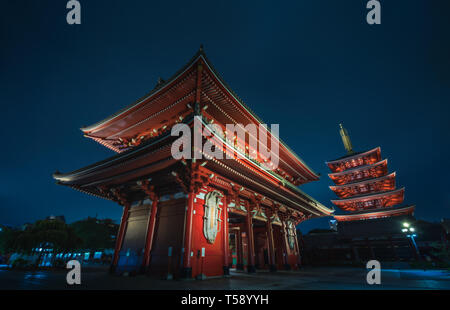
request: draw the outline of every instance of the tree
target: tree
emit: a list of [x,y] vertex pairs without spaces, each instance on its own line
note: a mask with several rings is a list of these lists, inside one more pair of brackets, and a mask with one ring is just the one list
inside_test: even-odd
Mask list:
[[19,233],[20,232],[16,229],[11,228],[6,226],[0,226],[0,253],[3,254],[9,253],[13,251],[14,249],[14,243]]
[[57,219],[49,219],[45,220],[39,220],[19,233],[15,239],[14,248],[19,252],[26,253],[30,253],[33,248],[42,247],[51,248],[56,252],[66,252],[78,248],[81,244],[81,240],[70,226]]
[[70,225],[73,229],[75,233],[79,236],[82,241],[82,247],[86,249],[100,249],[113,248],[115,243],[115,237],[117,233],[118,229],[118,225],[113,223],[111,219],[100,220],[96,218],[89,217],[86,219],[75,222]]

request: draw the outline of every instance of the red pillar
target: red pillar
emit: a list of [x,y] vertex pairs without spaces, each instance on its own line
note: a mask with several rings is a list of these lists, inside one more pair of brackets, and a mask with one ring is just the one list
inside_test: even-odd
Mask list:
[[149,267],[151,258],[151,253],[154,235],[156,220],[157,211],[158,199],[155,194],[152,198],[152,202],[151,213],[149,217],[147,232],[146,241],[144,252],[143,263],[143,271],[147,271]]
[[237,260],[236,269],[239,270],[244,270],[243,259],[243,252],[242,235],[242,231],[243,230],[239,229],[236,234],[236,244],[237,256]]
[[194,204],[194,195],[195,197],[194,191],[190,191],[188,195],[188,203],[186,213],[186,223],[184,241],[184,247],[183,266],[182,275],[181,273],[182,278],[192,278],[192,268],[191,255],[192,233],[193,214]]
[[223,250],[224,260],[223,265],[224,275],[226,276],[230,274],[229,269],[229,264],[230,266],[229,259],[229,245],[228,214],[228,205],[230,201],[229,196],[227,196],[224,202],[223,219]]
[[250,274],[256,272],[255,265],[255,256],[254,245],[253,224],[251,210],[250,206],[247,202],[247,213],[246,222],[248,237],[248,261],[247,270]]
[[301,256],[298,242],[298,238],[297,233],[295,228],[294,232],[295,236],[294,234],[295,240],[295,246],[297,253],[297,267],[300,268],[301,268]]
[[115,249],[112,264],[110,268],[110,272],[114,272],[116,268],[118,261],[119,257],[119,253],[121,249],[127,225],[130,205],[129,203],[125,203],[123,208],[123,212],[116,241]]
[[287,233],[286,226],[284,218],[282,220],[281,218],[282,224],[282,244],[283,252],[284,265],[286,270],[290,270],[291,268],[288,258],[289,252],[289,247],[287,243]]
[[274,244],[273,235],[273,229],[272,224],[270,218],[270,216],[268,216],[268,219],[266,223],[267,233],[268,238],[269,254],[269,267],[272,272],[276,271],[275,256]]

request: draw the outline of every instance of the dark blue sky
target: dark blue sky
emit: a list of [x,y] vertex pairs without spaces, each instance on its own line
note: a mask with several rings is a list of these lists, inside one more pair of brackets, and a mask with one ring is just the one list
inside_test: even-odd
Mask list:
[[[317,172],[323,174],[320,181],[305,185],[301,188],[329,207],[334,196],[328,188],[331,184],[324,161],[345,155],[338,131],[338,123],[343,122],[349,131],[355,150],[366,150],[380,145],[383,157],[388,158],[390,171],[397,171],[397,185],[406,187],[406,204],[417,204],[416,217],[434,221],[450,216],[450,194],[446,184],[449,180],[450,130],[450,31],[448,14],[450,6],[448,1],[382,1],[382,25],[370,26],[365,22],[365,1],[340,1],[306,0],[289,2],[243,1],[80,1],[82,6],[82,25],[66,24],[66,1],[1,0],[0,17],[0,72],[1,136],[0,223],[17,225],[53,214],[64,214],[69,222],[88,216],[120,218],[121,208],[115,204],[56,185],[51,175],[55,170],[70,171],[112,155],[111,151],[82,136],[79,128],[102,119],[141,97],[153,88],[159,76],[167,78],[187,62],[202,43],[210,60],[223,77],[245,102],[267,123],[280,123],[280,137]],[[304,231],[320,226],[326,227],[326,220],[318,219],[300,225]]]

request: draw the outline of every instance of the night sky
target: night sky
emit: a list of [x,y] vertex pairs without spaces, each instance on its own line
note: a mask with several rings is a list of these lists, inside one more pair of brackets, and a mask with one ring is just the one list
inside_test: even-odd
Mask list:
[[[382,1],[381,25],[366,24],[366,0],[352,1],[305,0],[288,2],[244,1],[82,1],[82,25],[66,24],[66,1],[2,0],[0,12],[0,76],[1,134],[0,224],[19,225],[52,215],[64,215],[69,222],[91,216],[120,218],[121,208],[115,203],[89,196],[56,184],[51,175],[54,171],[69,172],[115,154],[81,134],[79,128],[99,121],[148,93],[160,77],[167,79],[185,64],[203,43],[208,58],[232,89],[268,124],[280,123],[280,137],[314,170],[322,175],[321,180],[300,187],[329,208],[334,195],[327,187],[332,184],[325,162],[346,154],[337,129],[340,122],[348,129],[355,151],[363,151],[381,145],[382,158],[388,158],[389,171],[397,171],[397,187],[406,187],[405,204],[416,204],[416,218],[437,221],[450,215],[449,171],[450,109],[450,1]],[[300,227],[305,232],[315,227],[327,227],[327,218],[304,222]]]

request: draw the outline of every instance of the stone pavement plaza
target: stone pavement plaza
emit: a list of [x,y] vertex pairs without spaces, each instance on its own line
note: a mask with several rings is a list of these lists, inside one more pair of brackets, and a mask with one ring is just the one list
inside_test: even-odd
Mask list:
[[366,281],[367,270],[360,268],[328,267],[306,267],[299,271],[280,271],[273,273],[262,271],[251,275],[244,272],[232,271],[232,276],[228,278],[216,278],[212,279],[187,281],[173,280],[166,280],[142,275],[130,277],[108,275],[107,268],[81,268],[81,285],[70,286],[66,284],[66,274],[65,270],[57,271],[16,271],[0,269],[0,289],[71,289],[120,289],[183,290],[187,289],[202,290],[222,290],[226,289],[241,290],[333,290],[350,289],[361,290],[384,289],[450,289],[450,272],[442,270],[413,270],[383,269],[381,275],[381,285],[369,285]]

